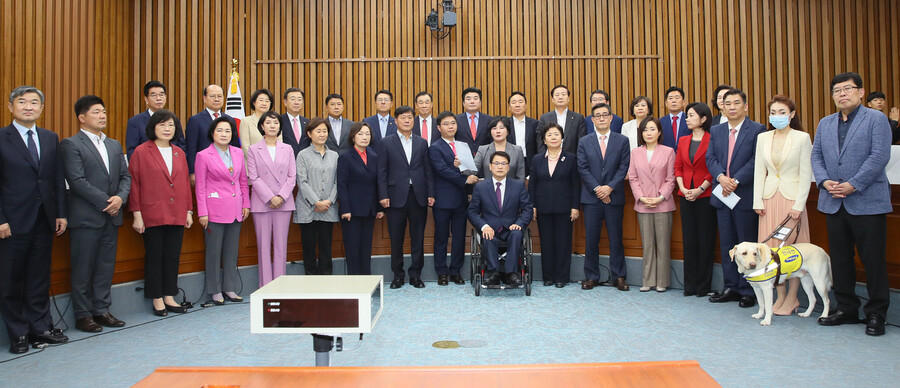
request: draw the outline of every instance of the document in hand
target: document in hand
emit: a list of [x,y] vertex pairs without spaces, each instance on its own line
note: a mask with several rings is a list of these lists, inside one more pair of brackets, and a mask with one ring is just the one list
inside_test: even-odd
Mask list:
[[469,170],[472,171],[478,171],[476,166],[470,149],[467,143],[459,141],[455,142],[457,154],[457,157],[460,161],[459,171],[464,171]]
[[713,190],[712,194],[716,196],[720,200],[732,210],[740,200],[740,197],[736,193],[732,193],[727,196],[723,196],[723,190],[721,185],[717,185],[715,189]]

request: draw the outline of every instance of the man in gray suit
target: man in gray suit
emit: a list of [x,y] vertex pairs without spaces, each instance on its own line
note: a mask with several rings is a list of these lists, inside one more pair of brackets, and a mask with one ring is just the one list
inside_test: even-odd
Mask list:
[[70,187],[68,196],[72,281],[71,299],[74,307],[77,329],[87,332],[101,332],[103,327],[121,327],[126,324],[109,313],[110,292],[115,263],[118,227],[123,224],[122,207],[129,195],[131,179],[120,142],[107,137],[102,131],[108,126],[105,105],[100,97],[90,95],[79,98],[75,105],[75,112],[82,128],[77,134],[62,141],[60,146],[66,179]]
[[[332,130],[326,143],[326,147],[339,153],[340,154],[352,147],[348,141],[348,135],[350,131],[350,127],[354,122],[342,117],[344,106],[343,97],[339,94],[334,93],[328,95],[325,99],[326,111]],[[379,128],[371,128],[373,132]]]
[[861,77],[855,73],[843,73],[835,76],[831,82],[832,97],[839,111],[820,120],[814,141],[811,157],[812,168],[819,191],[818,210],[825,213],[837,310],[827,317],[819,318],[819,325],[832,326],[860,322],[858,311],[861,303],[854,290],[856,282],[854,255],[858,252],[866,273],[868,300],[863,309],[866,315],[866,335],[879,336],[885,334],[885,319],[889,304],[890,293],[886,268],[886,214],[892,212],[890,187],[885,171],[890,155],[891,133],[887,117],[880,112],[860,105],[865,93]]

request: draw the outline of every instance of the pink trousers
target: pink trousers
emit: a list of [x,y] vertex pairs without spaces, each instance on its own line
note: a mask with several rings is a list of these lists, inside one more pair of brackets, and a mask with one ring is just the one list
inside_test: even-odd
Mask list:
[[274,211],[268,212],[252,213],[258,246],[258,258],[259,288],[286,273],[286,258],[287,242],[292,212],[288,211]]

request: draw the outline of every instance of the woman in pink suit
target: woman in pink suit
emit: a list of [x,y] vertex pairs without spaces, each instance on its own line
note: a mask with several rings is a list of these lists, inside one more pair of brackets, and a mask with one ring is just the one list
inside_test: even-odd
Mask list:
[[635,200],[634,209],[638,214],[643,250],[643,276],[641,292],[645,292],[655,287],[657,292],[665,292],[669,285],[670,273],[670,249],[673,214],[675,207],[673,192],[675,185],[674,167],[675,159],[675,152],[672,148],[659,144],[661,126],[658,120],[652,117],[647,117],[640,122],[637,130],[639,147],[632,150],[628,178]]
[[195,161],[195,187],[198,210],[199,222],[205,231],[205,252],[206,290],[211,296],[211,301],[217,305],[223,305],[226,299],[233,302],[239,302],[243,299],[234,292],[239,284],[237,265],[241,224],[248,216],[250,211],[250,194],[242,149],[229,145],[237,129],[235,124],[230,118],[222,116],[214,120],[209,127],[207,136],[213,144],[197,153]]
[[258,247],[259,269],[259,287],[263,286],[286,272],[286,253],[288,233],[292,213],[295,209],[293,190],[295,186],[296,166],[292,147],[280,141],[281,127],[278,114],[273,111],[267,111],[259,118],[258,130],[265,138],[249,148],[247,154],[247,169],[252,189],[250,208],[253,215]]

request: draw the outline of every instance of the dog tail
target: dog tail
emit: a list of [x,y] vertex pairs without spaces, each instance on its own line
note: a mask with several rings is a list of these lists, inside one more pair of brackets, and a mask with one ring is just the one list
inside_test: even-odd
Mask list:
[[827,287],[826,291],[832,289],[833,284],[832,267],[830,257],[827,252],[826,253],[823,248],[822,252],[827,260]]

